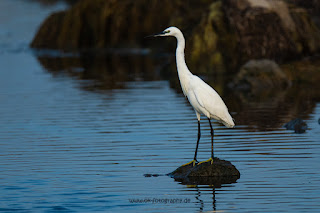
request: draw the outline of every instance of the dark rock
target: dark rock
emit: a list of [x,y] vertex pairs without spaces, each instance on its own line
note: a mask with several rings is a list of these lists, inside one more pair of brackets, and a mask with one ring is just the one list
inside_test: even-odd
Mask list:
[[[171,25],[176,25],[181,28],[191,23],[191,28],[199,18],[208,5],[209,0],[205,0],[200,2],[195,0],[186,2],[181,0],[174,1],[166,0],[157,0],[153,1],[139,0],[135,1],[129,0],[124,0],[120,1],[114,0],[81,0],[67,11],[63,11],[63,19],[61,20],[62,14],[49,18],[54,20],[44,22],[30,45],[35,48],[49,48],[60,49],[70,51],[97,48],[122,47],[131,47],[142,46],[146,41],[145,36],[162,30]],[[51,31],[52,28],[58,28],[59,31]],[[50,36],[50,42],[45,36]]]
[[268,58],[280,62],[299,57],[303,54],[307,53],[314,53],[315,51],[319,51],[320,46],[319,42],[320,36],[320,32],[308,15],[306,10],[290,5],[290,6],[284,1],[272,1],[262,0],[258,1],[252,0],[226,0],[224,4],[228,19],[230,23],[236,30],[239,41],[237,52],[240,56],[239,60],[240,64],[252,59]]
[[315,23],[316,23],[319,28],[320,26],[320,1],[318,0],[307,0],[309,1],[303,0],[285,0],[288,1],[290,3],[292,3],[300,7],[304,8],[310,13],[311,17]]
[[251,91],[258,94],[263,90],[268,90],[276,88],[283,89],[289,87],[291,83],[287,76],[275,62],[267,59],[263,59],[261,60],[251,60],[241,67],[240,72],[236,76],[232,83],[228,84],[231,88],[235,88],[238,90]]
[[[31,44],[32,47],[51,49],[59,49],[61,41],[61,38],[56,37],[61,34],[62,29],[61,25],[64,21],[64,18],[66,13],[63,11],[59,12],[57,12],[52,14],[46,19],[42,25],[42,26],[38,31],[36,35],[36,36]],[[37,39],[40,38],[42,39]]]
[[[226,15],[223,9],[223,1],[216,1],[208,5],[207,11],[201,18],[199,22],[192,31],[192,34],[187,41],[189,48],[186,50],[190,52],[190,57],[186,58],[193,63],[188,63],[191,69],[201,73],[205,73],[207,71],[212,71],[213,68],[215,68],[215,73],[223,72],[230,67],[230,71],[231,69],[237,66],[237,62],[235,54],[236,46],[237,48],[238,39],[233,28],[231,28],[226,18]],[[202,63],[205,61],[207,63]]]
[[[124,0],[120,1],[114,0],[84,0],[77,3],[67,11],[57,13],[51,16],[43,23],[31,44],[35,48],[50,48],[71,51],[116,47],[140,47],[146,44],[144,36],[162,30],[167,27],[174,25],[182,29],[187,40],[187,46],[186,55],[190,68],[198,73],[211,72],[213,67],[222,68],[217,70],[231,70],[236,71],[238,67],[252,59],[268,58],[280,62],[287,61],[307,55],[315,54],[320,51],[320,31],[309,16],[307,10],[293,5],[288,5],[285,1],[251,0],[220,0],[186,1],[178,0],[174,1],[164,0],[147,1],[143,0]],[[171,39],[168,46],[173,47],[175,41]],[[202,60],[205,60],[207,65],[203,65]]]
[[[292,81],[293,84],[297,83],[298,84],[304,84],[305,90],[307,90],[308,94],[313,93],[319,91],[318,87],[320,80],[320,54],[319,56],[309,57],[305,58],[302,60],[297,61],[281,65],[281,69],[289,76]],[[310,85],[311,87],[307,89]],[[309,89],[313,87],[314,89]]]
[[298,118],[297,118],[295,119],[294,119],[284,125],[285,128],[289,130],[294,130],[296,134],[297,133],[304,133],[307,129],[307,125],[302,119]]
[[193,166],[192,164],[181,166],[174,171],[168,174],[167,175],[184,184],[201,184],[214,185],[218,186],[222,184],[235,182],[236,180],[240,178],[240,173],[232,163],[215,157],[212,165],[211,162],[206,162]]

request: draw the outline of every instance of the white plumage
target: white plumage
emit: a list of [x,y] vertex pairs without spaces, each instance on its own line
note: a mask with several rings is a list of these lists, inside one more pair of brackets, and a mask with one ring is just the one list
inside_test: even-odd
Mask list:
[[169,27],[162,32],[152,36],[173,36],[177,39],[176,60],[178,74],[181,86],[184,94],[194,109],[196,113],[198,121],[198,137],[194,160],[189,163],[195,164],[196,160],[197,153],[200,137],[200,118],[201,114],[205,115],[209,119],[209,123],[211,128],[211,157],[208,161],[213,162],[214,157],[213,154],[213,131],[212,126],[210,120],[212,118],[223,124],[229,128],[233,128],[235,125],[233,120],[225,104],[219,95],[216,91],[197,76],[192,74],[189,70],[186,64],[184,54],[185,45],[185,41],[184,37],[182,33],[178,28],[174,27]]
[[197,76],[193,75],[190,79],[189,84],[189,89],[187,93],[187,97],[191,105],[192,105],[196,112],[198,120],[200,120],[200,114],[204,115],[208,118],[212,118],[222,123],[229,128],[231,128],[235,125],[232,118],[229,113],[227,108],[225,104],[221,98],[216,91]]

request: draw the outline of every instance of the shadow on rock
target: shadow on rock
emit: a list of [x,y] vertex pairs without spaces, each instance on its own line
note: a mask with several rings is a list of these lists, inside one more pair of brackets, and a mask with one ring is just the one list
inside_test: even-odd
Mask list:
[[194,166],[191,164],[181,166],[174,171],[168,174],[167,175],[184,184],[191,185],[211,185],[217,187],[221,187],[222,184],[226,184],[235,183],[240,177],[240,173],[232,163],[215,157],[213,163],[209,162],[205,162]]

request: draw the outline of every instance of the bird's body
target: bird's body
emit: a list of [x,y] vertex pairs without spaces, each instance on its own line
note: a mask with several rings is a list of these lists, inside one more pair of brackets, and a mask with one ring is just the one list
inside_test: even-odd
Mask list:
[[168,31],[177,39],[176,60],[178,74],[181,86],[184,94],[188,99],[190,103],[196,112],[198,120],[200,120],[200,115],[203,114],[208,118],[212,118],[222,123],[227,127],[232,128],[234,124],[232,117],[231,117],[225,104],[221,98],[216,91],[197,76],[192,74],[189,70],[186,64],[184,54],[185,45],[185,41],[184,37],[182,33],[178,28],[174,27],[169,28],[164,31]]
[[222,123],[227,127],[230,128],[234,127],[234,123],[232,118],[228,111],[227,107],[221,98],[216,91],[197,76],[193,75],[190,81],[190,91],[188,91],[187,96],[188,100],[195,110],[198,120],[200,120],[200,114],[206,115],[205,116],[210,119],[212,118]]
[[192,74],[189,70],[186,64],[184,54],[185,45],[185,41],[184,37],[182,33],[178,28],[174,27],[169,27],[162,32],[153,36],[173,36],[177,38],[176,61],[178,74],[183,93],[187,98],[190,103],[194,109],[196,113],[198,121],[198,138],[194,160],[191,162],[195,163],[196,159],[197,151],[200,138],[200,118],[201,114],[205,115],[209,120],[211,130],[212,154],[209,160],[213,160],[213,131],[210,120],[212,118],[223,124],[229,128],[233,128],[235,124],[231,116],[228,111],[228,109],[222,99],[216,91],[197,76]]

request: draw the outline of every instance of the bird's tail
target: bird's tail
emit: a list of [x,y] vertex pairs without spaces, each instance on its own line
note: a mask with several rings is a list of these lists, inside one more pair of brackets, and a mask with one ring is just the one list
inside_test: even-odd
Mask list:
[[233,128],[235,125],[234,120],[229,113],[226,113],[225,118],[220,121],[225,125],[225,126],[229,128]]

